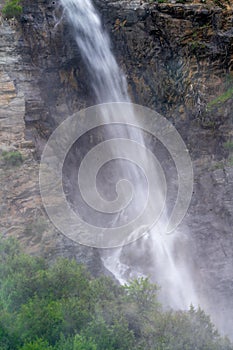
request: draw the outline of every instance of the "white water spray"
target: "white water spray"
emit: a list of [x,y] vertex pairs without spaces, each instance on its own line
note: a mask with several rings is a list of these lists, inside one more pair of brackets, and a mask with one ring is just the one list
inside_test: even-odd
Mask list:
[[110,41],[108,35],[103,29],[100,18],[91,1],[89,0],[76,0],[72,1],[68,0],[60,0],[63,6],[73,27],[75,39],[80,49],[83,59],[87,66],[91,77],[91,81],[98,103],[109,102],[130,101],[127,92],[127,85],[125,77],[121,71],[110,49]]
[[[92,0],[60,0],[63,6],[74,31],[74,36],[90,75],[92,87],[98,103],[113,102],[131,102],[127,92],[127,85],[125,77],[118,65],[111,50],[110,41],[108,36],[102,26],[100,18],[91,1]],[[145,273],[153,271],[151,274],[162,287],[163,300],[171,307],[185,309],[192,303],[196,304],[196,298],[191,278],[184,260],[178,260],[176,252],[178,241],[177,234],[169,235],[165,235],[163,231],[163,223],[166,218],[162,218],[156,228],[140,240],[140,247],[136,244],[134,249],[140,249],[140,254],[148,255],[148,241],[153,258],[151,262],[152,266],[146,266],[142,260],[145,269]],[[122,247],[110,250],[103,251],[103,261],[105,265],[119,280],[122,283],[128,279],[139,274],[136,268],[129,267],[130,263],[121,262]],[[135,167],[128,169],[123,161],[121,172],[124,178],[131,178],[134,186],[136,186],[137,204],[134,204],[133,209],[137,212],[138,208],[145,199],[145,187],[142,183],[140,175]],[[127,136],[138,143],[144,146],[143,137],[143,133],[132,128],[127,131]],[[144,159],[145,168],[150,169],[151,165],[148,159]],[[155,199],[159,202],[162,197],[159,189]],[[121,210],[115,221],[125,214],[125,210]],[[109,116],[105,112],[106,124],[109,120]],[[124,114],[124,109],[117,112]],[[155,182],[157,178],[156,172],[154,176]],[[114,160],[114,149],[112,149],[113,157]],[[140,158],[141,154],[135,155]]]

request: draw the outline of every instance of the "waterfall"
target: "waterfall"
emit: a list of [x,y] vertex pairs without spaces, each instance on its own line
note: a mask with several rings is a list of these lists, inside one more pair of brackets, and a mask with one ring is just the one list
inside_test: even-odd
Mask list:
[[[148,233],[130,247],[115,248],[101,251],[104,265],[112,272],[121,283],[127,282],[128,279],[149,273],[161,287],[161,299],[169,306],[184,309],[197,302],[191,277],[185,261],[179,255],[179,246],[182,239],[179,233],[168,235],[163,234],[163,224],[166,219],[166,214],[161,217],[157,226]],[[90,0],[60,0],[73,29],[74,37],[78,46],[89,73],[91,85],[96,97],[96,103],[119,102],[130,102],[130,98],[127,92],[127,84],[125,75],[119,67],[112,52],[109,36],[103,28],[100,17]],[[123,223],[133,212],[138,213],[141,209],[141,205],[146,197],[146,181],[136,166],[128,165],[122,160],[117,163],[120,167],[118,175],[133,183],[135,192],[133,199],[133,204],[130,208],[125,206],[110,224]],[[143,132],[135,128],[126,128],[123,135],[146,147]],[[131,256],[140,254],[142,258],[140,270],[133,264],[130,257],[123,257],[130,249],[134,250]],[[146,170],[151,169],[151,161],[139,152],[135,157],[143,158]],[[158,186],[155,200],[160,202],[162,195]],[[115,129],[111,129],[107,136],[114,136]],[[116,148],[112,147],[111,151],[114,159]],[[125,114],[119,105],[118,113]],[[155,167],[154,182],[158,179]],[[110,118],[105,112],[106,124]],[[145,262],[148,255],[150,255],[149,263]]]
[[93,89],[97,98],[97,103],[110,102],[129,101],[126,79],[124,75],[121,71],[111,51],[109,38],[107,34],[103,29],[100,18],[91,1],[89,0],[78,0],[74,1],[64,0],[60,0],[67,13],[68,18],[74,29],[74,36],[90,75]]

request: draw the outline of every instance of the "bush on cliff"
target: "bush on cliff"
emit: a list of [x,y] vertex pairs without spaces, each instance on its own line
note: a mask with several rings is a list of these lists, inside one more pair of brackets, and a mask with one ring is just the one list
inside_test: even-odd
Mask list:
[[22,12],[22,7],[20,4],[20,0],[7,0],[2,9],[2,11],[3,17],[8,19],[15,18],[19,18]]
[[6,152],[8,151],[3,151],[1,155],[1,159],[3,160],[4,165],[9,166],[17,166],[23,163],[23,158],[22,154],[18,151],[14,151]]

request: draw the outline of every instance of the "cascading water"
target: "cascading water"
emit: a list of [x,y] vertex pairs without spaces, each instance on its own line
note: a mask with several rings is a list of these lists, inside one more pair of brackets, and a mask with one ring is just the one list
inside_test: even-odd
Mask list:
[[109,102],[130,101],[127,92],[127,85],[125,77],[121,71],[111,51],[109,38],[106,32],[103,30],[100,18],[91,1],[89,0],[77,0],[73,1],[65,0],[60,0],[74,29],[75,39],[80,49],[81,53],[89,71],[91,77],[91,81],[98,103]]
[[[139,248],[138,243],[134,244],[135,255],[137,255],[137,249],[140,249],[140,254],[145,256],[149,253],[147,250],[149,245],[152,257],[149,268],[143,261],[144,269],[142,268],[140,273],[136,267],[130,266],[129,260],[125,259],[123,264],[121,257],[124,248],[118,248],[102,251],[102,258],[105,265],[116,277],[121,283],[125,282],[130,278],[150,271],[150,275],[162,286],[162,293],[167,297],[161,298],[170,306],[176,308],[187,308],[191,303],[196,304],[196,297],[190,276],[184,260],[177,261],[176,246],[179,242],[178,234],[168,235],[163,234],[164,216],[154,230],[140,239]],[[111,50],[109,37],[103,29],[100,18],[91,1],[92,0],[61,0],[62,5],[73,28],[74,36],[90,75],[92,88],[96,96],[97,103],[116,102],[131,102],[127,92],[127,85],[125,77],[118,65]],[[141,202],[145,200],[145,183],[137,167],[128,166],[124,161],[118,163],[121,167],[119,173],[122,178],[126,178],[133,183],[136,188],[137,200],[130,209],[136,212],[140,209]],[[143,132],[134,128],[126,128],[127,137],[145,146]],[[114,223],[121,220],[127,220],[124,216],[126,210],[122,209],[119,215],[115,216]],[[151,165],[149,159],[144,159],[145,167],[149,169]],[[156,200],[160,201],[161,195],[157,188]],[[110,118],[105,112],[104,116],[107,124]],[[110,134],[114,137],[114,129],[112,129]],[[111,149],[113,160],[115,150]],[[157,175],[154,173],[154,181],[157,181]],[[124,114],[124,110],[119,109],[118,112]],[[130,210],[125,216],[130,215]],[[137,157],[143,157],[139,153]]]

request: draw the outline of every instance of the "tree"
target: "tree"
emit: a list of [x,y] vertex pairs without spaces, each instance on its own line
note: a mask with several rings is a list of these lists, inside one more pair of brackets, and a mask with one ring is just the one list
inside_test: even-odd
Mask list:
[[156,309],[160,306],[157,300],[157,293],[159,289],[157,285],[156,284],[152,284],[149,282],[149,278],[146,278],[142,277],[131,281],[131,283],[124,286],[124,288],[127,294],[128,298],[128,300],[133,300],[139,307],[142,312],[146,310],[150,310],[151,308]]
[[53,350],[53,347],[49,346],[48,342],[43,340],[44,339],[37,339],[37,340],[27,343],[22,347],[21,346],[20,350]]
[[7,240],[0,239],[0,350],[7,350],[170,350],[233,350],[233,346],[230,341],[221,337],[216,330],[209,317],[199,308],[191,307],[189,311],[164,311],[157,300],[158,286],[150,283],[148,278],[137,279],[122,287],[107,277],[93,278],[87,271],[85,267],[78,264],[73,260],[59,259],[49,267],[45,260],[23,254],[17,242],[11,239]]

